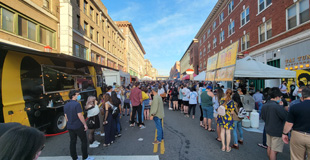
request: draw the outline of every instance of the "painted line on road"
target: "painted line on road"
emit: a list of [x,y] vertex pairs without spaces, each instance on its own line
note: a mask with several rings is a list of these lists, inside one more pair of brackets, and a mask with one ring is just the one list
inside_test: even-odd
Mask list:
[[[160,144],[160,154],[164,154],[165,152],[164,140],[163,138]],[[154,144],[154,147],[153,152],[156,153],[158,152],[158,144]],[[158,137],[157,132],[157,128],[155,131],[155,136],[154,141],[158,140],[157,139],[157,135]],[[162,119],[162,127],[164,130],[164,119]]]
[[[150,156],[148,155],[142,156],[138,155],[140,156],[90,156],[93,157],[97,160],[118,160],[122,159],[129,160],[159,160],[159,156],[158,155],[154,155]],[[73,159],[69,156],[55,156],[51,157],[39,157],[38,160],[71,160]],[[82,158],[81,155],[80,158]]]

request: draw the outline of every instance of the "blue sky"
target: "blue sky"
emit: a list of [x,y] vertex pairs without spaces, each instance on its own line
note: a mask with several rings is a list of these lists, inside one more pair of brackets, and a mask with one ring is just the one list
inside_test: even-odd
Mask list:
[[114,21],[127,21],[131,22],[146,52],[145,58],[150,60],[154,68],[158,69],[159,75],[169,75],[170,70],[176,61],[179,61],[204,22],[213,8],[217,1],[218,0],[101,0],[108,10],[108,13]]

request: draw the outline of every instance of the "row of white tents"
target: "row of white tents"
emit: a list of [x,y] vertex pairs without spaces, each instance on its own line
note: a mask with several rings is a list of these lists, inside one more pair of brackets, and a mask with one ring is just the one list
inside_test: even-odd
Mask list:
[[[236,78],[258,79],[271,79],[290,78],[295,78],[296,76],[296,72],[294,71],[290,71],[283,69],[277,68],[263,63],[256,60],[249,56],[248,56],[244,58],[236,61],[236,66],[234,76]],[[194,76],[194,80],[199,81],[205,81],[206,77],[206,73],[205,71],[198,73],[200,74],[195,77]]]

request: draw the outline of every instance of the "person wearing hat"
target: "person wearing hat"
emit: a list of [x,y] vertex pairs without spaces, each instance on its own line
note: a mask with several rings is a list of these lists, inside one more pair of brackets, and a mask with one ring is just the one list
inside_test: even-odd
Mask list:
[[213,102],[212,100],[214,96],[213,92],[212,91],[211,92],[212,88],[211,86],[207,86],[206,91],[204,91],[201,95],[201,104],[203,112],[204,122],[205,129],[209,131],[209,132],[213,132],[215,131],[211,126],[211,122],[213,118]]
[[152,88],[152,92],[154,96],[153,95],[153,100],[151,105],[150,114],[150,120],[154,120],[156,126],[157,132],[157,140],[154,141],[153,144],[157,144],[161,143],[161,142],[163,138],[163,133],[162,120],[164,117],[164,109],[163,102],[162,98],[158,95],[158,89],[159,88],[156,87]]

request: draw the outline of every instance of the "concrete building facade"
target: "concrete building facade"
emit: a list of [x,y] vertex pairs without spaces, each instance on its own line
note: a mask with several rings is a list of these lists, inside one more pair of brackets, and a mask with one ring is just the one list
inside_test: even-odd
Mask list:
[[42,0],[21,0],[17,1],[7,0],[0,0],[0,42],[2,42],[18,46],[35,50],[40,51],[48,51],[44,48],[50,48],[52,52],[59,53],[60,49],[59,44],[60,43],[59,39],[60,35],[59,32],[60,14],[59,10],[60,10],[58,1]]
[[[241,1],[237,0],[218,0],[217,3],[195,37],[199,40],[199,66],[202,70],[206,70],[207,62],[208,58],[224,49],[234,42],[239,41],[238,55],[250,55],[261,62],[282,68],[291,67],[284,64],[287,56],[295,54],[298,52],[304,52],[305,50],[303,43],[309,43],[310,36],[309,5],[309,0],[245,0]],[[302,45],[304,49],[299,49],[301,45]],[[287,48],[287,47],[291,48],[289,53]],[[307,50],[310,50],[309,44]]]
[[152,69],[153,67],[151,62],[149,61],[151,60],[146,59],[143,61],[145,61],[144,65],[145,63],[144,68],[144,73],[145,71],[144,75],[149,76],[153,75],[152,74]]
[[127,21],[117,21],[116,23],[123,33],[125,37],[124,45],[125,47],[125,54],[124,56],[127,61],[126,66],[127,66],[127,70],[126,70],[130,75],[135,76],[139,78],[143,78],[145,73],[144,68],[145,65],[144,56],[146,53],[131,23]]

